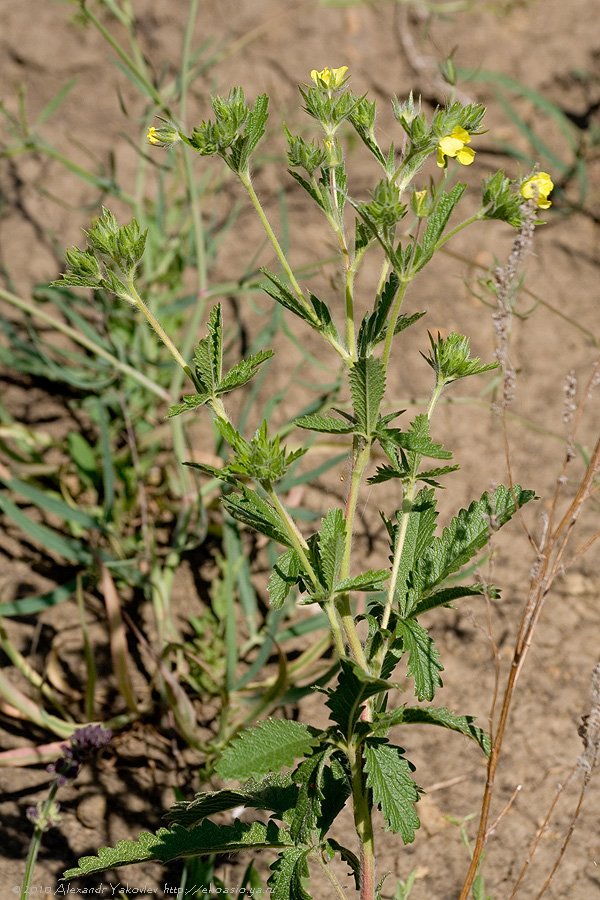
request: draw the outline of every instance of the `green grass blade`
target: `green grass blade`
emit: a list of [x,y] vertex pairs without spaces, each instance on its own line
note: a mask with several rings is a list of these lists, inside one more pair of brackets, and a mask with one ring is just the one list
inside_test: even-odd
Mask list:
[[4,495],[0,493],[0,507],[31,540],[40,545],[46,551],[55,553],[67,560],[85,565],[91,564],[93,558],[91,553],[79,542],[64,537],[57,532],[42,524],[35,522],[10,500]]

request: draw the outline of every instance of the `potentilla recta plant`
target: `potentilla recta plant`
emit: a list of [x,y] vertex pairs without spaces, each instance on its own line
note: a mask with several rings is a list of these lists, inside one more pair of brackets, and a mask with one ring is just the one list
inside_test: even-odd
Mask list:
[[[375,131],[376,104],[352,92],[345,67],[311,72],[311,84],[300,88],[305,110],[321,133],[310,142],[286,129],[288,171],[323,213],[335,236],[344,276],[340,302],[315,296],[296,276],[256,194],[251,175],[251,156],[265,131],[269,98],[262,94],[251,106],[240,87],[212,100],[214,116],[186,134],[170,121],[152,128],[148,136],[152,145],[219,157],[239,179],[257,212],[282,267],[277,273],[264,269],[266,293],[321,337],[332,356],[343,363],[351,405],[344,410],[326,409],[297,418],[298,433],[318,432],[348,443],[351,462],[345,506],[328,509],[317,531],[308,535],[298,524],[279,485],[305,448],[288,450],[263,422],[251,437],[242,435],[228,415],[226,394],[248,382],[273,354],[264,351],[223,370],[223,308],[214,306],[192,361],[184,360],[136,290],[136,270],[146,240],[135,221],[121,227],[108,211],[90,227],[87,250],[68,250],[66,284],[105,289],[140,309],[190,379],[192,390],[168,414],[174,416],[207,406],[231,454],[223,468],[195,467],[226,484],[222,502],[229,514],[282,548],[267,585],[271,604],[278,609],[294,594],[299,604],[318,604],[326,614],[338,662],[337,676],[322,690],[330,721],[324,730],[301,720],[269,719],[243,731],[223,750],[216,772],[228,788],[200,793],[190,802],[179,802],[168,812],[169,826],[85,858],[65,878],[131,863],[255,849],[268,850],[275,856],[268,885],[274,900],[308,900],[310,866],[322,868],[338,898],[347,897],[334,857],[347,864],[362,900],[373,900],[380,892],[373,813],[377,806],[387,828],[406,844],[414,840],[419,824],[419,790],[413,765],[389,733],[417,723],[434,725],[471,738],[475,752],[490,753],[490,737],[472,718],[434,704],[444,666],[421,616],[471,595],[496,596],[495,587],[457,574],[535,493],[514,484],[486,493],[437,530],[436,492],[457,467],[432,431],[433,417],[443,392],[455,381],[496,368],[470,356],[469,338],[461,334],[432,335],[425,361],[432,373],[431,395],[427,407],[413,418],[386,405],[386,385],[399,341],[405,356],[410,348],[405,332],[425,314],[402,309],[409,288],[439,249],[462,228],[496,218],[517,229],[535,220],[537,207],[548,208],[552,184],[549,174],[537,171],[513,182],[501,170],[484,179],[478,211],[462,220],[456,214],[467,185],[450,182],[450,172],[473,162],[484,115],[483,106],[451,103],[428,119],[414,98],[392,100],[399,145],[382,149]],[[393,516],[381,515],[389,546],[389,567],[364,571],[352,551],[360,492],[392,481],[401,483],[401,504]],[[340,133],[353,128],[382,171],[368,199],[351,195]],[[355,280],[368,253],[378,254],[382,266],[371,308],[359,322],[355,314]],[[356,833],[342,844],[333,825],[346,804],[351,805]],[[242,806],[257,813],[253,822],[215,823],[214,815]],[[365,474],[376,448],[385,460],[368,479]],[[440,176],[426,181],[422,169],[432,156]],[[355,614],[357,595],[364,595],[361,614]],[[415,700],[406,700],[409,685]]]

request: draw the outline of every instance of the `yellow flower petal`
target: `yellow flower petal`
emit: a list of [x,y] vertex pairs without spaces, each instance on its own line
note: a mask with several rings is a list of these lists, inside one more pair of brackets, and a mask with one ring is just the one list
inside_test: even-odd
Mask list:
[[311,78],[317,87],[321,87],[321,81],[331,90],[337,89],[343,81],[345,74],[348,70],[348,65],[331,69],[327,67],[320,71],[313,69],[310,74]]
[[445,156],[456,158],[458,162],[464,165],[468,165],[472,163],[476,153],[471,149],[464,146],[471,141],[471,135],[462,127],[456,126],[450,135],[443,136],[438,143],[438,152],[437,165],[442,168],[445,164]]
[[475,151],[468,147],[464,147],[457,152],[456,157],[457,161],[463,165],[470,165],[473,161],[475,157]]
[[549,174],[545,172],[539,172],[526,180],[521,187],[521,194],[526,200],[535,199],[536,203],[539,208],[546,209],[551,206],[551,201],[548,200],[548,196],[555,187]]
[[148,132],[147,138],[150,143],[155,144],[160,144],[161,142],[157,129],[155,127],[151,127]]

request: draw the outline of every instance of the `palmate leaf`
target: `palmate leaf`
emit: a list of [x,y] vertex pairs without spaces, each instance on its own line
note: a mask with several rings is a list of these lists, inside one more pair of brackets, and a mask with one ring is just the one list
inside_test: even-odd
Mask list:
[[409,654],[407,670],[407,676],[414,678],[415,694],[419,700],[432,700],[438,687],[442,686],[442,681],[438,673],[443,670],[438,651],[435,647],[433,641],[426,630],[413,619],[399,619],[396,626],[396,635],[401,637],[404,645]]
[[372,789],[374,801],[380,809],[386,822],[386,830],[400,834],[405,844],[412,842],[415,836],[414,831],[421,824],[413,805],[419,798],[418,788],[410,776],[411,765],[402,755],[403,749],[383,742],[368,741],[364,746],[365,768],[367,775],[367,785]]
[[430,437],[430,424],[426,415],[422,414],[417,416],[411,424],[408,432],[402,432],[397,429],[378,429],[378,436],[386,453],[389,452],[386,448],[388,442],[404,450],[414,452],[431,458],[448,459],[452,456],[451,452],[443,450],[442,445],[434,444]]
[[99,872],[125,865],[150,861],[166,862],[191,856],[233,852],[248,848],[283,848],[289,846],[290,840],[287,832],[271,821],[266,825],[260,822],[243,823],[238,820],[232,825],[217,825],[209,820],[204,820],[201,824],[189,830],[178,825],[168,829],[161,828],[155,835],[143,831],[137,841],[119,841],[114,848],[100,847],[97,856],[87,856],[80,859],[78,867],[66,871],[62,878],[67,879]]
[[380,406],[385,392],[385,374],[382,363],[373,357],[359,358],[351,368],[349,374],[350,389],[355,413],[368,437],[375,432],[378,419]]
[[243,732],[226,747],[216,767],[217,772],[223,780],[235,779],[242,781],[252,778],[257,779],[269,773],[276,773],[284,766],[291,766],[296,758],[307,755],[318,742],[318,737],[316,731],[299,722],[281,719],[270,719]]
[[469,561],[488,541],[491,533],[508,522],[519,508],[534,498],[535,492],[522,489],[520,485],[514,485],[511,490],[499,485],[493,495],[484,492],[480,500],[472,502],[468,509],[461,509],[459,513],[443,531],[441,536],[434,539],[429,549],[416,563],[412,575],[411,599],[407,609],[412,612],[420,601],[431,593],[435,587]]
[[267,882],[272,900],[311,900],[310,896],[305,889],[302,882],[309,874],[307,862],[308,848],[301,848],[293,847],[285,850],[270,867],[272,873]]

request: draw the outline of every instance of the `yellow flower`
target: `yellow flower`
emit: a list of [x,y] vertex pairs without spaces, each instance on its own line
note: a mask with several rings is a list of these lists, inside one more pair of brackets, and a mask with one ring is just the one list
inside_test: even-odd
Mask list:
[[150,127],[147,136],[149,143],[165,148],[168,148],[181,139],[179,132],[174,125],[167,123],[163,126],[159,127]]
[[456,158],[458,162],[464,165],[468,165],[472,163],[476,154],[472,149],[464,146],[471,142],[471,136],[466,130],[459,126],[456,126],[451,134],[444,137],[439,141],[437,151],[438,149],[437,164],[440,167],[444,167],[446,163],[445,157],[449,157]]
[[413,192],[412,199],[412,204],[413,210],[418,217],[421,218],[428,216],[431,212],[427,189]]
[[348,70],[348,66],[343,66],[338,68],[330,69],[326,67],[321,71],[313,69],[310,74],[312,79],[317,87],[322,87],[322,82],[330,90],[338,89],[341,85],[344,79],[345,74]]
[[535,199],[537,206],[543,209],[548,209],[551,205],[551,201],[548,200],[548,196],[553,189],[554,185],[549,174],[545,172],[539,172],[526,180],[521,186],[521,194],[526,200]]

